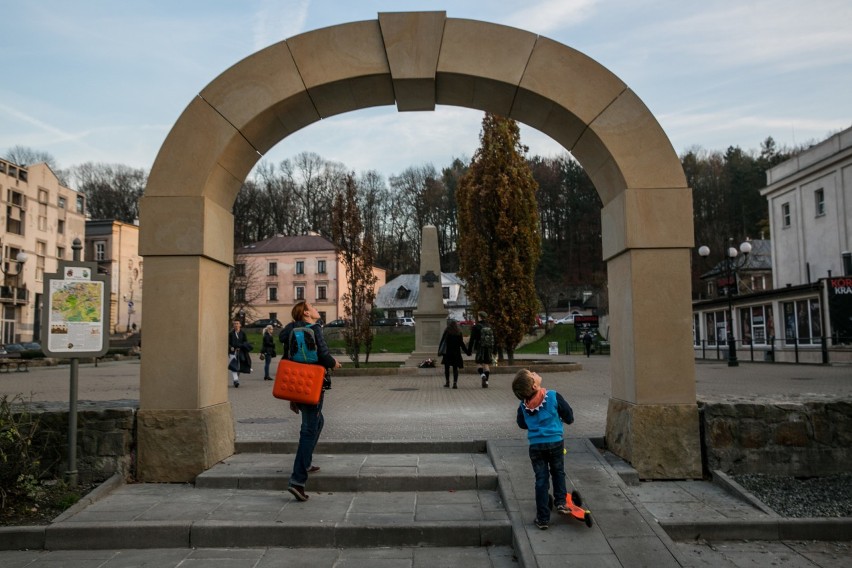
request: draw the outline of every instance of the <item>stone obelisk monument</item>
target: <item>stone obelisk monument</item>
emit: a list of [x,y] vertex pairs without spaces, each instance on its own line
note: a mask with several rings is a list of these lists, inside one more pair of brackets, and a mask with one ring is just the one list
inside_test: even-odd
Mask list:
[[446,323],[448,312],[443,303],[440,262],[437,233],[437,228],[432,225],[425,225],[422,230],[422,237],[419,288],[417,307],[414,312],[415,322],[415,348],[405,365],[416,367],[419,363],[428,358],[437,360],[438,345]]

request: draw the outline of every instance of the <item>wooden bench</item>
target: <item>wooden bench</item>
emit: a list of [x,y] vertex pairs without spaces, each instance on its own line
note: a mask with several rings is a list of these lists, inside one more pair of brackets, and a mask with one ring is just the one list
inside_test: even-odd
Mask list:
[[13,365],[16,372],[28,372],[28,360],[22,358],[20,353],[7,353],[7,354],[0,356],[0,373],[10,373],[12,370]]

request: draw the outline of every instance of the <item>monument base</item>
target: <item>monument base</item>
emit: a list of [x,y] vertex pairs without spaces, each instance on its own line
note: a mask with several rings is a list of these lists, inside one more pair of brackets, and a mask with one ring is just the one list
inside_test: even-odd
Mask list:
[[639,405],[616,399],[609,399],[606,427],[606,445],[608,449],[631,464],[641,479],[696,479],[702,477],[698,408],[696,404],[667,404]]
[[142,482],[192,482],[196,476],[234,453],[235,432],[231,407],[229,401],[214,406],[197,409],[157,410],[139,410],[137,414],[137,479]]

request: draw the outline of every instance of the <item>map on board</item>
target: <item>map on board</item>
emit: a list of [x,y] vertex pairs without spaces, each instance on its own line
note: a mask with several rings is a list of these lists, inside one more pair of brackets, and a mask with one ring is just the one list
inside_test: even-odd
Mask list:
[[48,348],[54,354],[68,353],[69,354],[105,351],[107,345],[104,325],[108,315],[105,311],[105,282],[101,280],[92,280],[92,272],[90,268],[77,266],[66,266],[62,272],[63,279],[48,279]]
[[58,286],[51,295],[51,323],[58,323],[62,322],[67,323],[72,322],[95,323],[100,322],[102,317],[101,308],[103,286],[101,282],[79,282],[57,281]]

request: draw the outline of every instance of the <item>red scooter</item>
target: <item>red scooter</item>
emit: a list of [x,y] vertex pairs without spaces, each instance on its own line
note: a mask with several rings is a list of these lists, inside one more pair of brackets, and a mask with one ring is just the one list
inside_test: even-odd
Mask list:
[[[585,523],[587,527],[591,527],[593,523],[591,513],[589,510],[582,507],[582,499],[578,491],[574,490],[570,493],[566,494],[566,498],[565,505],[568,510],[568,514],[573,518],[581,522]],[[550,509],[553,510],[553,498],[551,495],[549,502]]]

